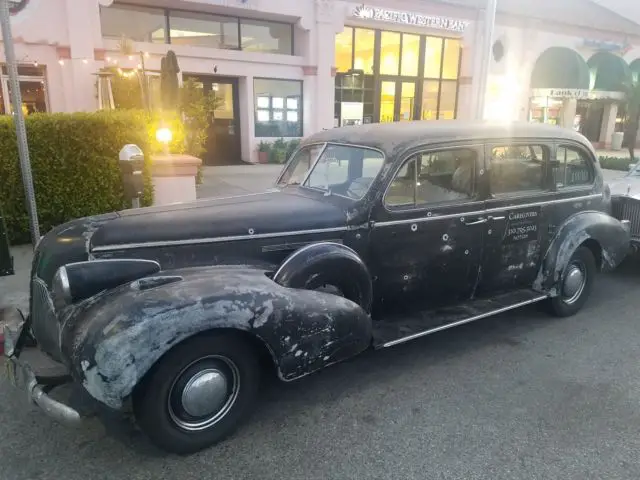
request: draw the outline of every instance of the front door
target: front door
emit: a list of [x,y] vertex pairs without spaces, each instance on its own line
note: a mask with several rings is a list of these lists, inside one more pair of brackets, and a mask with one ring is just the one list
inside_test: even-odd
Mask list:
[[452,304],[470,298],[476,285],[482,253],[484,225],[484,204],[476,186],[475,178],[479,175],[483,152],[479,146],[465,146],[436,150],[422,148],[411,152],[393,178],[380,204],[373,213],[374,222],[370,240],[370,263],[374,280],[374,294],[380,303],[375,307],[385,310],[387,306],[396,311],[403,306],[423,310]]
[[520,288],[528,288],[534,283],[549,239],[549,232],[541,227],[548,224],[550,209],[549,202],[553,200],[554,194],[550,185],[552,175],[549,162],[554,145],[539,141],[520,142],[507,140],[487,145],[485,155],[487,160],[488,178],[490,193],[486,203],[488,221],[486,226],[485,245],[480,280],[477,291],[478,295],[488,295]]
[[380,123],[403,121],[408,121],[416,119],[416,82],[411,80],[404,80],[391,77],[382,77],[379,83],[378,91],[380,96],[379,119]]
[[184,79],[192,78],[196,81],[196,85],[202,89],[204,94],[208,95],[211,101],[209,113],[209,124],[203,157],[204,165],[219,165],[242,164],[241,156],[239,114],[238,78],[197,75],[184,75]]

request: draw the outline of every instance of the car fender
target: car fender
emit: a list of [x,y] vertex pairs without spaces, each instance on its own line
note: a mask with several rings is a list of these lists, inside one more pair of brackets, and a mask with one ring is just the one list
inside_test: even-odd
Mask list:
[[615,268],[623,261],[629,250],[630,240],[629,230],[623,223],[606,213],[598,211],[583,211],[568,218],[558,230],[549,246],[534,284],[536,290],[548,292],[553,296],[558,295],[557,286],[563,271],[575,251],[586,242],[595,242],[601,251],[601,261],[598,267],[604,272]]
[[328,293],[288,288],[274,282],[265,270],[251,267],[228,267],[218,266],[159,273],[99,294],[73,307],[63,315],[60,341],[63,355],[73,375],[94,398],[112,408],[119,408],[152,366],[171,348],[192,336],[217,329],[234,329],[248,333],[264,344],[271,356],[281,380],[290,381],[360,353],[371,345],[372,328],[370,316],[357,303]]
[[312,285],[325,282],[334,286],[339,287],[344,296],[358,304],[365,310],[369,312],[372,304],[373,292],[371,276],[364,262],[354,250],[342,244],[334,242],[319,242],[302,247],[288,256],[273,276],[275,282],[281,285],[292,288],[308,288]]

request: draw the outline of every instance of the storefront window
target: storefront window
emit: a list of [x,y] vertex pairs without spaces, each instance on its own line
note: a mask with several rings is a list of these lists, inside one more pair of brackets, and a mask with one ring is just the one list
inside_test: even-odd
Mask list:
[[374,65],[374,56],[375,34],[374,30],[356,28],[355,31],[354,68],[356,70],[361,70],[365,73],[373,73]]
[[457,79],[458,73],[460,54],[460,41],[455,39],[444,39],[444,55],[442,71],[442,79]]
[[112,7],[100,7],[100,15],[102,36],[108,38],[120,38],[124,35],[134,41],[143,42],[162,43],[166,43],[166,21],[165,12],[161,9],[147,8],[125,5],[113,5]]
[[438,116],[438,105],[439,85],[439,81],[435,80],[426,80],[423,85],[422,114],[421,116],[422,120],[436,120]]
[[171,44],[201,46],[223,49],[235,49],[239,48],[238,28],[238,20],[234,18],[209,15],[199,13],[183,12],[170,12],[170,40]]
[[431,37],[427,36],[425,40],[424,78],[439,78],[440,76],[442,59],[442,49],[443,39],[435,37]]
[[255,78],[254,83],[255,134],[256,137],[303,137],[302,120],[302,81]]
[[392,81],[381,81],[380,98],[380,123],[394,122],[395,96],[396,82]]
[[242,50],[268,53],[272,53],[289,55],[293,55],[293,29],[291,24],[280,23],[246,19],[240,19],[241,44]]
[[335,66],[338,72],[348,72],[352,67],[353,41],[353,28],[349,27],[345,27],[343,32],[341,32],[336,35],[335,50]]
[[416,35],[404,34],[402,36],[402,56],[401,75],[406,76],[418,76],[418,71],[420,48],[420,36]]
[[[18,66],[19,82],[22,100],[22,110],[24,115],[28,115],[34,113],[43,113],[48,111],[48,101],[46,89],[45,74],[45,69],[40,66]],[[5,66],[3,66],[0,82],[0,114],[5,114],[13,111],[11,102],[9,82]]]
[[440,92],[439,114],[438,119],[455,119],[456,104],[457,81],[442,81]]
[[381,34],[381,43],[380,54],[381,58],[380,67],[380,73],[383,75],[398,75],[399,72],[401,35],[400,33],[382,31]]
[[415,82],[403,82],[401,86],[400,112],[399,119],[401,121],[406,121],[413,120],[414,116],[415,94]]

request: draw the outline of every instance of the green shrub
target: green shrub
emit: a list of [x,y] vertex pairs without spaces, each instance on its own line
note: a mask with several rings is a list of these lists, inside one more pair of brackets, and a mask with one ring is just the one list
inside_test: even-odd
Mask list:
[[606,169],[622,171],[628,171],[631,162],[630,158],[626,157],[618,157],[600,156],[599,161],[601,168]]
[[[128,111],[104,111],[92,113],[52,114],[30,114],[26,119],[27,134],[40,227],[42,235],[55,226],[75,218],[128,208],[124,201],[121,175],[118,163],[119,150],[126,144],[135,143],[145,152],[145,189],[141,203],[146,206],[152,203],[153,194],[149,167],[151,154],[161,151],[163,147],[155,139],[155,130],[161,122],[158,117],[151,118],[146,112],[132,110]],[[30,241],[28,216],[24,194],[14,125],[11,116],[0,117],[0,198],[11,242],[16,245]],[[173,131],[172,151],[183,150],[184,132],[177,118],[166,119],[166,123]]]

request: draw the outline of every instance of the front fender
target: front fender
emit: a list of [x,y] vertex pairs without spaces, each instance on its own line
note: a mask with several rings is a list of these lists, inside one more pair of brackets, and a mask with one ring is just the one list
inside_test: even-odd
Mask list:
[[550,244],[533,287],[538,290],[549,292],[553,295],[557,293],[556,288],[563,270],[578,247],[588,241],[595,242],[601,251],[601,260],[600,269],[604,271],[613,269],[619,265],[628,253],[630,244],[630,237],[629,230],[618,220],[606,213],[595,211],[584,211],[571,216],[560,228]]
[[281,379],[289,381],[359,353],[371,345],[371,318],[360,306],[346,299],[322,292],[292,289],[278,285],[269,278],[264,270],[247,267],[209,267],[170,272],[172,276],[148,277],[100,294],[78,305],[64,315],[61,336],[61,350],[74,376],[94,398],[113,408],[118,408],[148,371],[169,349],[193,335],[219,328],[230,328],[248,332],[264,343],[270,352]]

